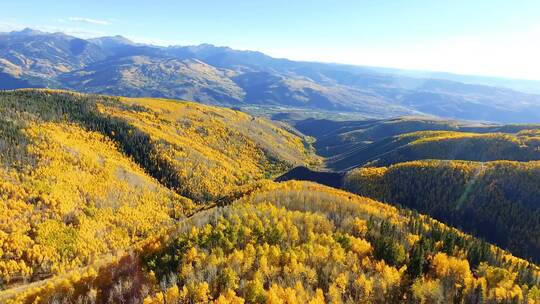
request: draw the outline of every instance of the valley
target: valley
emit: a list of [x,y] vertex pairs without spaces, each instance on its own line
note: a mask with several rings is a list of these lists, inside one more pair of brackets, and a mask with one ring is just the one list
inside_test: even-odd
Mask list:
[[429,119],[414,117],[387,120],[349,121],[306,120],[297,122],[296,127],[303,132],[316,138],[315,145],[319,154],[326,157],[327,172],[313,171],[307,168],[292,170],[278,178],[279,181],[294,180],[307,180],[346,190],[381,201],[416,210],[503,247],[520,256],[538,261],[540,249],[537,242],[539,235],[529,235],[531,231],[536,234],[536,224],[540,218],[534,190],[539,182],[539,148],[538,125],[494,125]]

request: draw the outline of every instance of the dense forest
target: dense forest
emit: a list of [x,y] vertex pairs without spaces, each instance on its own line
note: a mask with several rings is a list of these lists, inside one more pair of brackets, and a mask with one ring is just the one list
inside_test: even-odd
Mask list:
[[305,169],[301,171],[294,169],[281,176],[279,180],[309,180],[350,191],[392,204],[407,207],[432,216],[446,223],[505,248],[519,256],[540,261],[540,205],[537,188],[540,183],[539,156],[539,125],[494,125],[416,118],[398,118],[400,119],[347,122],[309,120],[298,122],[297,127],[316,138],[315,146],[320,154],[329,153],[326,162],[329,168],[344,171],[334,172],[321,172]]
[[[540,303],[540,268],[533,262],[513,256],[537,259],[538,247],[538,162],[508,162],[420,161],[383,167],[366,167],[343,173],[319,172],[316,177],[337,188],[345,182],[346,189],[390,204],[310,182],[273,182],[269,180],[296,166],[306,166],[293,172],[310,175],[308,168],[320,168],[324,159],[314,154],[312,139],[286,125],[232,110],[175,100],[113,97],[58,91],[30,89],[0,92],[0,303],[440,303]],[[513,135],[482,125],[490,131],[464,134],[464,130],[432,131],[392,135],[385,140],[407,141],[407,146],[458,140],[487,140],[485,155],[519,153],[534,159],[537,132],[512,129]],[[482,237],[477,238],[435,220],[430,216]],[[379,141],[379,133],[371,131],[368,139]]]
[[361,166],[385,166],[406,161],[426,159],[450,159],[479,161],[508,160],[527,161],[540,159],[538,130],[540,125],[525,124],[519,125],[495,125],[414,117],[407,117],[385,120],[339,121],[317,120],[311,119],[294,122],[295,128],[316,139],[314,145],[319,155],[326,157],[326,165],[329,169],[337,171],[346,171]]
[[36,90],[0,92],[0,285],[5,286],[40,279],[88,264],[102,254],[120,250],[170,227],[176,221],[197,210],[199,205],[224,196],[237,186],[277,174],[294,164],[304,164],[313,158],[301,138],[270,122],[230,110],[177,101],[134,99],[87,95],[58,91]]
[[338,156],[329,159],[329,166],[338,170],[345,170],[361,166],[386,166],[402,162],[426,159],[485,161],[504,160],[527,161],[540,160],[540,130],[523,130],[516,133],[481,133],[446,131],[421,131],[389,137],[376,141],[362,148],[345,152]]
[[11,298],[13,302],[54,301],[61,303],[125,302],[130,303],[413,303],[538,303],[540,299],[540,268],[497,248],[424,216],[338,190],[306,182],[291,182],[281,183],[263,182],[244,189],[245,194],[231,204],[205,211],[179,223],[175,229],[145,242],[131,252],[46,283],[29,286]]
[[499,161],[482,163],[474,162],[434,160],[430,161],[417,161],[397,164],[389,167],[361,168],[349,172],[345,179],[344,189],[379,200],[408,207],[414,209],[481,237],[504,248],[520,256],[540,261],[540,187],[540,162],[523,162]]

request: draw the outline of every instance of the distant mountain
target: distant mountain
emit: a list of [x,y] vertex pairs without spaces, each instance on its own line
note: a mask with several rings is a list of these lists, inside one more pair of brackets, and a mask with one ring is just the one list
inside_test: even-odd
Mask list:
[[502,87],[533,94],[540,94],[540,81],[536,80],[530,80],[506,78],[474,75],[462,75],[444,72],[420,71],[405,70],[386,68],[372,68],[380,72],[418,78],[427,78],[440,79],[471,84],[477,84],[481,85]]
[[73,37],[60,33],[55,33],[51,34],[29,29],[0,35],[0,70],[17,78],[32,80],[41,80],[44,85],[59,75],[73,70],[80,69],[90,64],[103,60],[106,56],[101,47],[86,40]]
[[242,103],[245,92],[239,87],[227,76],[225,72],[196,59],[181,59],[144,56],[128,56],[103,61],[86,68],[63,74],[58,79],[68,87],[81,91],[119,95],[129,91],[129,96],[138,97],[146,96],[161,97],[181,96],[185,99],[212,104],[224,103],[233,104]]
[[[231,106],[285,106],[284,112],[289,108],[302,108],[311,110],[348,112],[375,118],[385,118],[406,115],[428,115],[459,119],[502,122],[540,122],[540,96],[504,88],[504,80],[478,78],[440,73],[424,77],[422,73],[390,69],[307,62],[297,62],[284,59],[276,59],[259,52],[237,50],[205,44],[194,46],[177,46],[163,47],[136,43],[122,36],[104,37],[85,40],[60,33],[48,33],[26,29],[21,31],[0,34],[0,89],[9,89],[21,87],[43,87],[72,89],[87,92],[134,96],[146,96],[188,99],[204,103]],[[534,92],[535,82],[508,80],[507,87],[522,88],[528,92]]]
[[96,38],[88,39],[88,41],[98,45],[103,48],[106,49],[113,49],[118,47],[133,46],[137,45],[136,43],[132,41],[127,38],[120,35],[115,35],[117,36],[108,36]]

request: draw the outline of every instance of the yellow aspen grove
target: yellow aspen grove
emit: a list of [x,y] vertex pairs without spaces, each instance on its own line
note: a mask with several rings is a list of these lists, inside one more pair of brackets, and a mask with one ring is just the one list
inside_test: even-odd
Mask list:
[[[172,100],[112,97],[46,90],[19,90],[0,93],[0,138],[16,144],[0,144],[0,303],[141,303],[150,304],[195,303],[273,303],[540,303],[540,269],[534,262],[519,258],[505,250],[416,211],[385,202],[433,208],[453,202],[445,211],[460,212],[482,201],[525,204],[534,197],[507,196],[505,190],[536,186],[536,163],[440,161],[418,161],[377,168],[357,168],[345,176],[345,187],[364,196],[306,181],[275,182],[269,179],[295,165],[314,165],[321,159],[313,155],[306,138],[278,124],[234,110]],[[420,143],[467,136],[436,132],[416,135]],[[518,208],[492,219],[499,220],[521,215],[526,224],[528,219]],[[436,183],[440,179],[450,181],[448,190]],[[475,197],[468,189],[482,189],[483,196]],[[537,135],[523,132],[519,140]],[[486,213],[490,206],[481,205]]]

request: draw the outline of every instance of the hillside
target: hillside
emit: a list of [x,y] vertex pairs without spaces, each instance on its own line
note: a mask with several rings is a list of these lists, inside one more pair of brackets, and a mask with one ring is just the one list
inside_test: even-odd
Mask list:
[[468,160],[479,161],[506,160],[527,161],[540,159],[538,151],[538,132],[540,125],[536,124],[525,124],[503,125],[444,120],[421,117],[403,117],[387,120],[372,120],[340,121],[309,119],[292,122],[295,127],[304,134],[314,137],[314,145],[318,154],[326,157],[326,164],[328,168],[337,171],[346,171],[359,166],[384,166],[406,161],[426,159]]
[[305,182],[270,183],[264,182],[257,185],[230,205],[205,211],[179,224],[174,231],[140,245],[136,250],[55,280],[18,289],[18,293],[0,292],[0,299],[16,302],[49,301],[53,299],[64,302],[81,301],[145,303],[326,303],[400,303],[404,301],[418,303],[537,302],[540,298],[540,270],[537,266],[516,258],[499,249],[426,217],[345,192]]
[[540,162],[522,162],[500,161],[482,163],[458,161],[448,161],[434,160],[409,162],[378,168],[359,168],[349,172],[345,178],[344,188],[352,192],[417,210],[451,225],[478,236],[509,250],[518,256],[530,258],[536,261],[540,261],[540,204],[537,186],[540,182]]
[[380,120],[363,120],[341,121],[318,119],[310,119],[293,122],[295,127],[304,134],[314,137],[316,141],[314,144],[318,154],[325,157],[334,157],[340,154],[362,148],[378,140],[386,138],[413,132],[442,130],[451,131],[458,131],[460,126],[457,121],[450,121],[417,117],[403,117],[399,118]]
[[540,124],[500,124],[484,123],[456,120],[447,120],[421,116],[408,116],[389,119],[376,120],[372,119],[341,120],[315,119],[293,120],[289,122],[304,134],[314,137],[316,141],[314,145],[320,155],[327,157],[332,157],[342,153],[348,150],[353,150],[366,145],[385,138],[421,131],[450,131],[480,133],[516,133],[527,130],[535,130],[540,129]]
[[539,150],[540,140],[538,130],[524,130],[515,134],[495,133],[481,133],[445,131],[425,131],[415,132],[379,140],[363,148],[346,152],[328,160],[329,167],[339,170],[349,169],[360,166],[386,166],[402,162],[426,159],[486,161],[503,160],[525,161],[540,160],[540,154]]
[[[27,89],[0,92],[0,158],[2,179],[0,185],[0,246],[1,303],[115,303],[120,302],[133,303],[271,303],[285,299],[290,303],[358,302],[377,303],[481,302],[540,301],[540,269],[534,264],[423,215],[339,190],[307,182],[272,182],[268,180],[295,166],[317,166],[322,159],[314,155],[308,139],[286,125],[251,116],[239,111],[178,100],[114,97],[48,90]],[[535,168],[516,163],[522,175],[511,176],[503,165],[485,173],[494,177],[485,183],[490,190],[499,184],[512,193],[521,186],[529,188],[536,184]],[[525,255],[537,250],[535,230],[524,231],[516,224],[497,234],[497,244]],[[494,210],[506,216],[520,216],[524,225],[535,227],[538,212],[531,197],[538,196],[532,189],[527,197],[510,197]],[[327,172],[316,175],[330,183],[342,174]],[[437,138],[433,132],[414,137],[418,140]],[[347,185],[355,184],[354,171],[345,177]],[[311,171],[305,168],[293,171],[309,175]],[[519,135],[534,137],[533,131]],[[504,213],[509,204],[513,213]],[[507,218],[487,213],[492,218]],[[374,197],[379,193],[364,193]]]
[[63,74],[59,78],[66,87],[80,91],[112,95],[127,95],[135,97],[142,97],[147,96],[176,98],[180,97],[187,100],[196,100],[203,103],[212,104],[236,104],[241,103],[246,93],[229,78],[226,71],[217,69],[212,66],[198,60],[186,59],[167,59],[144,56],[131,56],[108,60],[86,68]]
[[43,87],[78,90],[89,93],[109,94],[136,97],[146,96],[185,99],[210,104],[226,105],[230,107],[263,108],[270,106],[281,107],[279,111],[283,115],[290,114],[290,107],[312,110],[315,117],[322,113],[354,113],[360,116],[375,118],[386,118],[407,115],[426,115],[450,118],[509,123],[527,123],[540,121],[540,95],[516,91],[505,87],[522,88],[530,92],[535,82],[489,79],[480,80],[459,75],[406,73],[399,70],[308,62],[302,62],[273,58],[259,52],[237,50],[205,44],[194,46],[173,46],[165,47],[139,44],[120,36],[95,38],[86,40],[59,33],[49,33],[26,29],[26,30],[0,34],[0,90],[27,87]]
[[18,90],[0,92],[0,280],[2,286],[39,279],[90,263],[102,254],[116,252],[169,228],[210,201],[218,200],[234,192],[237,187],[278,174],[293,166],[317,160],[300,137],[287,131],[284,127],[237,111],[174,100],[132,99],[46,90]]
[[315,137],[315,146],[319,154],[326,156],[326,171],[319,172],[304,168],[296,168],[280,176],[278,180],[306,180],[340,188],[396,205],[400,205],[424,213],[505,248],[519,256],[539,260],[538,223],[540,216],[538,209],[540,204],[535,197],[540,175],[539,166],[535,160],[540,160],[538,134],[539,125],[492,125],[409,117],[387,120],[346,121],[306,120],[297,122],[295,126],[304,133]]

